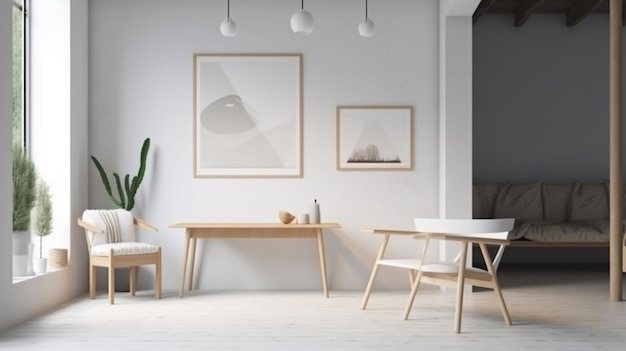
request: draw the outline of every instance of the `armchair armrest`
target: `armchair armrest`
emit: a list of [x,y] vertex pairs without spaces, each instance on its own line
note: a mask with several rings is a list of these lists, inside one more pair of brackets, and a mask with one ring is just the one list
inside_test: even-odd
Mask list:
[[104,230],[99,228],[98,227],[86,222],[81,219],[83,218],[78,218],[77,221],[78,225],[89,231],[96,233],[104,233]]
[[133,217],[134,224],[141,228],[156,232],[158,230],[156,227],[149,223],[139,218],[135,217]]

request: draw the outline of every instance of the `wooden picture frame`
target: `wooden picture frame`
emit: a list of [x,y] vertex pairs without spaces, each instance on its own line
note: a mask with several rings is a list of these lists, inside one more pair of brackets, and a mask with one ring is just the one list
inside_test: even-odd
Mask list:
[[193,173],[195,178],[212,177],[302,177],[302,54],[193,54]]
[[337,170],[413,170],[413,106],[337,106],[336,145],[337,145],[336,164]]

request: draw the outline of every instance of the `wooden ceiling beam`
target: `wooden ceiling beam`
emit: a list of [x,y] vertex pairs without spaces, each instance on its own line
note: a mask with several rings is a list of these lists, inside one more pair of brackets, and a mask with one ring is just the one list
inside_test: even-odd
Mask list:
[[485,12],[489,10],[489,8],[497,1],[495,0],[481,0],[480,4],[478,6],[475,11],[473,15],[473,23],[475,23]]
[[578,0],[570,9],[567,14],[566,23],[567,26],[573,26],[577,24],[589,15],[600,5],[607,0]]
[[516,10],[515,15],[515,26],[522,26],[530,16],[545,0],[524,0]]

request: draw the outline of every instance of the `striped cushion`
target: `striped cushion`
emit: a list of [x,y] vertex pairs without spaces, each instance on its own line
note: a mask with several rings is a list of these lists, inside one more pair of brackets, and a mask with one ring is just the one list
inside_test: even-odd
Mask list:
[[84,221],[103,230],[103,233],[97,233],[89,232],[88,236],[92,246],[116,242],[134,242],[136,239],[132,212],[122,209],[115,209],[113,210],[85,210],[82,217]]

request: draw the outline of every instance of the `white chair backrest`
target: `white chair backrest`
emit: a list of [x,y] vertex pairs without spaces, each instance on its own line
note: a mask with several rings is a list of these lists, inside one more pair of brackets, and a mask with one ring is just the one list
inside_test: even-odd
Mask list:
[[131,212],[123,209],[115,209],[113,210],[84,210],[82,217],[83,221],[101,229],[104,233],[95,233],[88,231],[87,236],[90,246],[94,246],[108,243],[127,242],[135,242],[135,232],[133,216]]
[[479,238],[486,238],[507,240],[509,233],[513,227],[515,219],[511,218],[487,219],[444,219],[422,218],[414,218],[416,232],[449,234]]

